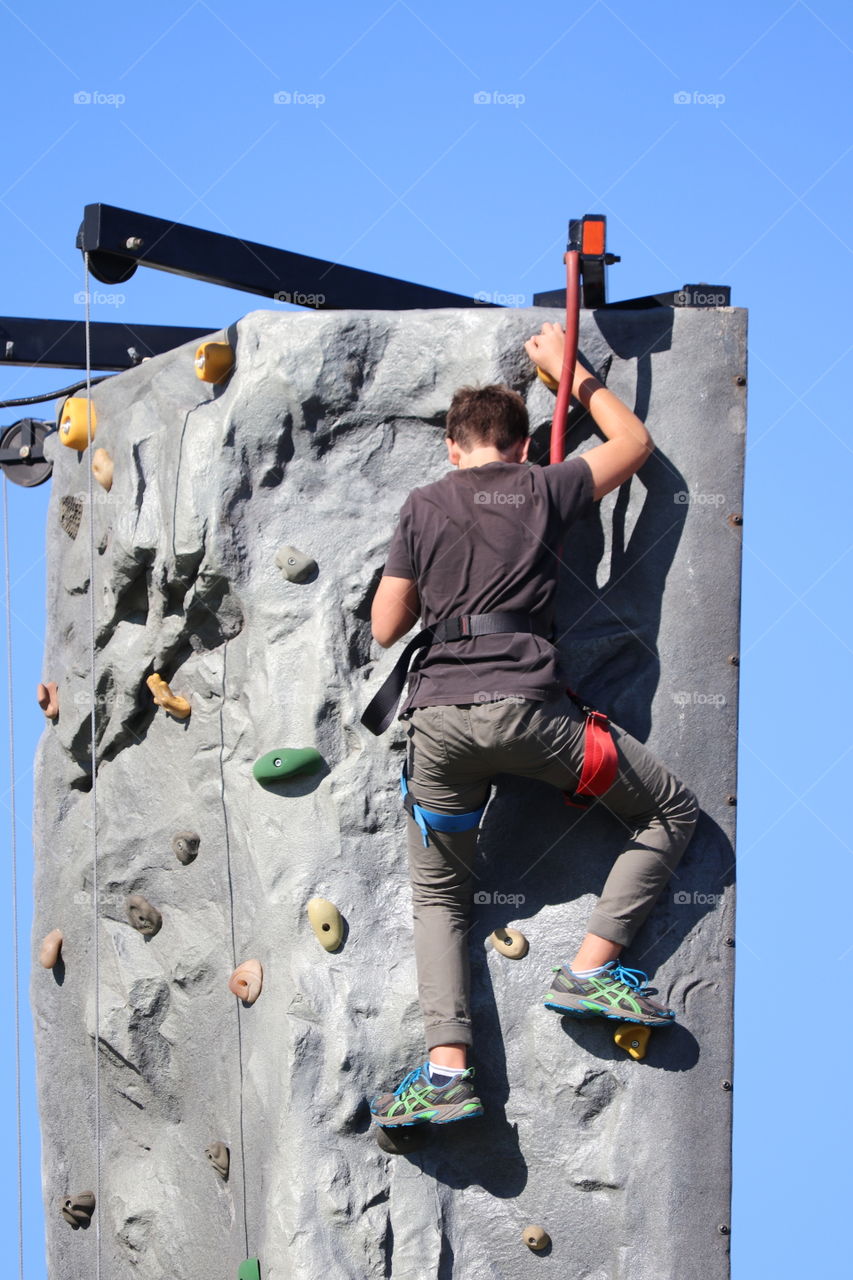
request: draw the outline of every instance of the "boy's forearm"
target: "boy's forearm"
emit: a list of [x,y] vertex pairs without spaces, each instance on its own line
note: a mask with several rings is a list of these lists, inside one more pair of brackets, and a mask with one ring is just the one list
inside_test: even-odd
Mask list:
[[650,452],[654,447],[653,440],[642,422],[613,392],[608,389],[593,375],[583,370],[579,370],[575,380],[574,395],[589,412],[604,436],[609,440],[627,437],[646,448]]

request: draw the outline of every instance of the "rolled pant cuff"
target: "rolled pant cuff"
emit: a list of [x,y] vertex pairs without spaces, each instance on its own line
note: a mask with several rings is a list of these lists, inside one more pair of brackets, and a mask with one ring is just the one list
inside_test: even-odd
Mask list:
[[621,946],[627,946],[633,939],[638,927],[623,920],[616,919],[595,909],[587,922],[587,931]]
[[472,1031],[469,1025],[453,1022],[426,1027],[426,1046],[428,1051],[440,1045],[457,1044],[463,1044],[470,1047],[473,1043]]

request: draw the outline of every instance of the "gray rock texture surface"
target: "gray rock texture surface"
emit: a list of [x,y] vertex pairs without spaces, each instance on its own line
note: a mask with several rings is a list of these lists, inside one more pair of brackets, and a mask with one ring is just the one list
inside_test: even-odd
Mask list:
[[[60,718],[47,724],[37,753],[34,953],[51,928],[65,936],[59,966],[32,969],[50,1277],[78,1280],[94,1275],[95,1225],[75,1230],[60,1216],[60,1199],[96,1186],[94,1059],[99,1061],[101,1273],[110,1280],[232,1279],[244,1257],[259,1256],[263,1280],[510,1280],[722,1280],[728,1269],[734,817],[741,493],[745,414],[746,313],[736,309],[584,312],[580,348],[593,369],[612,356],[608,384],[647,421],[659,450],[639,474],[573,530],[559,599],[561,647],[572,684],[648,745],[697,791],[704,816],[680,871],[624,960],[648,971],[680,1022],[654,1034],[642,1063],[613,1045],[613,1023],[563,1020],[540,1005],[553,966],[575,946],[624,832],[605,812],[579,815],[546,785],[502,778],[485,817],[471,940],[477,1072],[486,1118],[445,1128],[410,1157],[384,1155],[368,1130],[367,1098],[423,1060],[398,778],[405,738],[400,725],[375,740],[358,718],[396,656],[372,644],[368,610],[400,505],[409,491],[447,470],[441,424],[455,387],[505,380],[527,396],[539,458],[545,458],[553,396],[532,375],[521,342],[557,311],[250,314],[236,325],[236,371],[222,387],[199,383],[186,346],[94,387],[98,441],[115,459],[113,489],[88,496],[88,459],[50,440],[54,465],[48,544],[48,637],[42,678],[59,682]],[[255,760],[278,747],[317,747],[325,768],[264,788],[251,776]],[[345,943],[330,955],[315,938],[304,910],[310,897],[329,898],[346,918]],[[90,757],[90,605],[96,632],[97,902],[93,883],[94,819]],[[228,992],[230,972],[246,958],[262,962],[264,991],[250,1008]],[[145,681],[157,671],[193,708],[184,722],[155,707]],[[484,946],[490,932],[508,923],[530,938],[529,955],[515,962]],[[155,937],[136,932],[126,915],[129,896],[142,895],[163,917]],[[275,558],[287,546],[318,562],[305,581],[290,582]],[[570,451],[598,443],[590,419],[574,411]],[[520,1233],[538,1222],[553,1239],[545,1256],[529,1253]],[[231,1151],[227,1180],[213,1169],[205,1150],[218,1141]],[[198,856],[182,864],[172,840],[197,832]]]

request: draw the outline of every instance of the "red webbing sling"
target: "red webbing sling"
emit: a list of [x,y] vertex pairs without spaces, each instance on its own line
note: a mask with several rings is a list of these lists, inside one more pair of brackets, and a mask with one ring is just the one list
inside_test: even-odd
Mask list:
[[618,757],[607,716],[583,703],[571,689],[566,689],[567,694],[586,717],[583,765],[577,788],[574,793],[567,791],[563,792],[565,804],[574,807],[587,808],[610,788],[615,780],[618,770]]

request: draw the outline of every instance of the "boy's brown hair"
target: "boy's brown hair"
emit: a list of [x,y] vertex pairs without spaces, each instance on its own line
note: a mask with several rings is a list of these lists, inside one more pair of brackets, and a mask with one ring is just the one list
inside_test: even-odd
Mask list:
[[489,445],[501,451],[509,450],[512,446],[525,440],[529,434],[529,417],[523,397],[506,386],[494,384],[479,388],[467,386],[456,391],[449,407],[446,423],[446,435],[464,451],[469,452],[478,446]]

